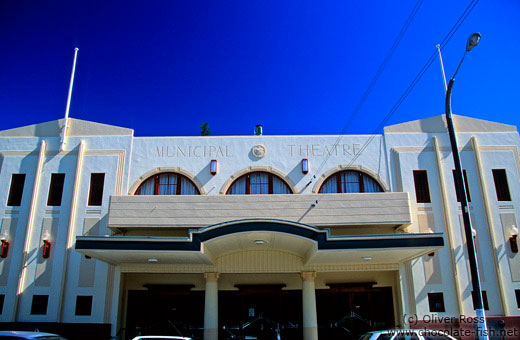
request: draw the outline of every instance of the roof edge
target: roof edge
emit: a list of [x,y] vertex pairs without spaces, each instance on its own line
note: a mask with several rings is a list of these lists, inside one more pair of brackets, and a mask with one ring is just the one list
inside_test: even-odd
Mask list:
[[[69,118],[67,135],[68,137],[87,136],[133,136],[133,130],[131,129],[94,122],[77,119],[73,118]],[[50,121],[26,126],[0,131],[0,137],[56,137],[61,135],[64,119]]]
[[[384,130],[385,134],[392,133],[445,133],[447,129],[445,114],[398,124],[385,127]],[[513,125],[498,123],[480,119],[457,115],[452,115],[456,131],[460,133],[463,132],[517,132],[517,127]]]

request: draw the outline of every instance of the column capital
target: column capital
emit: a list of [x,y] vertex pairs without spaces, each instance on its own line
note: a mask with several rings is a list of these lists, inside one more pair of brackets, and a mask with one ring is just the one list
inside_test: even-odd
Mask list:
[[204,278],[205,278],[207,282],[217,282],[220,275],[220,273],[212,272],[208,272],[210,273],[204,273]]
[[313,282],[316,277],[317,273],[315,272],[301,272],[301,277],[303,281],[309,281]]

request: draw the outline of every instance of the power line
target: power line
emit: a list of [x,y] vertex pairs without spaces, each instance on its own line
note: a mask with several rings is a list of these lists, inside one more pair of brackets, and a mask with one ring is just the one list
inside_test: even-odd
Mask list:
[[[417,13],[423,2],[423,0],[418,0],[394,41],[393,44],[387,53],[384,59],[366,90],[342,130],[340,134],[333,145],[333,149],[337,147],[341,139],[361,109],[372,90],[385,68],[405,34]],[[315,172],[310,182],[306,186],[311,185],[312,179],[316,179],[316,174],[320,172],[331,154],[328,154]]]
[[[374,130],[371,136],[360,149],[358,153],[353,157],[347,166],[351,166],[356,161],[359,156],[373,140],[376,136],[376,134],[386,123],[397,110],[403,102],[429,68],[436,58],[438,52],[434,52],[404,92],[384,118]],[[446,46],[477,4],[480,0],[473,0],[466,8],[457,21],[446,35],[441,43],[441,51]]]

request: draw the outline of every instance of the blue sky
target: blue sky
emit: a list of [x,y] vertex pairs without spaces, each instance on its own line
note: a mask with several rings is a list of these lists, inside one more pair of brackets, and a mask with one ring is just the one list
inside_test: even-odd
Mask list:
[[[79,51],[70,117],[135,129],[136,136],[161,136],[198,135],[200,123],[208,121],[213,135],[251,135],[256,124],[264,125],[264,135],[340,134],[417,1],[181,1],[156,0],[144,1],[31,1],[1,0],[0,5],[0,94],[1,130],[58,119],[64,116],[74,47],[79,47]],[[453,113],[520,126],[519,91],[520,68],[519,64],[520,2],[516,0],[480,0],[443,50],[447,77],[453,73],[464,52],[466,40],[472,32],[482,32],[482,41],[467,56],[457,78],[453,92]],[[409,28],[360,111],[347,130],[346,134],[371,134],[388,113],[471,1],[424,0]],[[391,117],[387,125],[444,114],[444,91],[439,63],[437,58],[406,100]]]

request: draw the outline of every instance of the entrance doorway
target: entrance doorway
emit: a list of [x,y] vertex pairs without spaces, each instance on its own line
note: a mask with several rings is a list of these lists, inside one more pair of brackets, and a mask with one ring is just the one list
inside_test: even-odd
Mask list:
[[192,285],[147,285],[148,290],[129,290],[125,339],[129,340],[138,335],[176,335],[192,337],[194,339],[202,339],[204,318],[204,291],[191,291]]
[[[237,290],[219,290],[219,340],[299,340],[303,339],[302,318],[302,290],[284,290],[285,284],[275,285],[236,285]],[[392,287],[372,287],[373,283],[357,284],[327,284],[331,289],[316,289],[316,297],[319,339],[359,339],[360,335],[368,331],[395,327],[392,291]],[[197,340],[202,339],[204,320],[204,291],[192,291],[193,285],[145,285],[149,290],[129,290],[126,323],[125,339],[129,340],[138,335],[178,335],[187,336]]]
[[368,331],[392,328],[395,326],[392,292],[392,287],[380,287],[372,288],[373,283],[356,284],[329,284],[330,289],[316,290],[317,308],[318,326],[319,338],[328,339],[348,339],[357,340],[360,336]]
[[219,323],[221,324],[220,339],[243,339],[274,340],[278,339],[291,340],[302,340],[302,299],[300,290],[281,290],[286,285],[237,285],[238,291],[219,291]]

